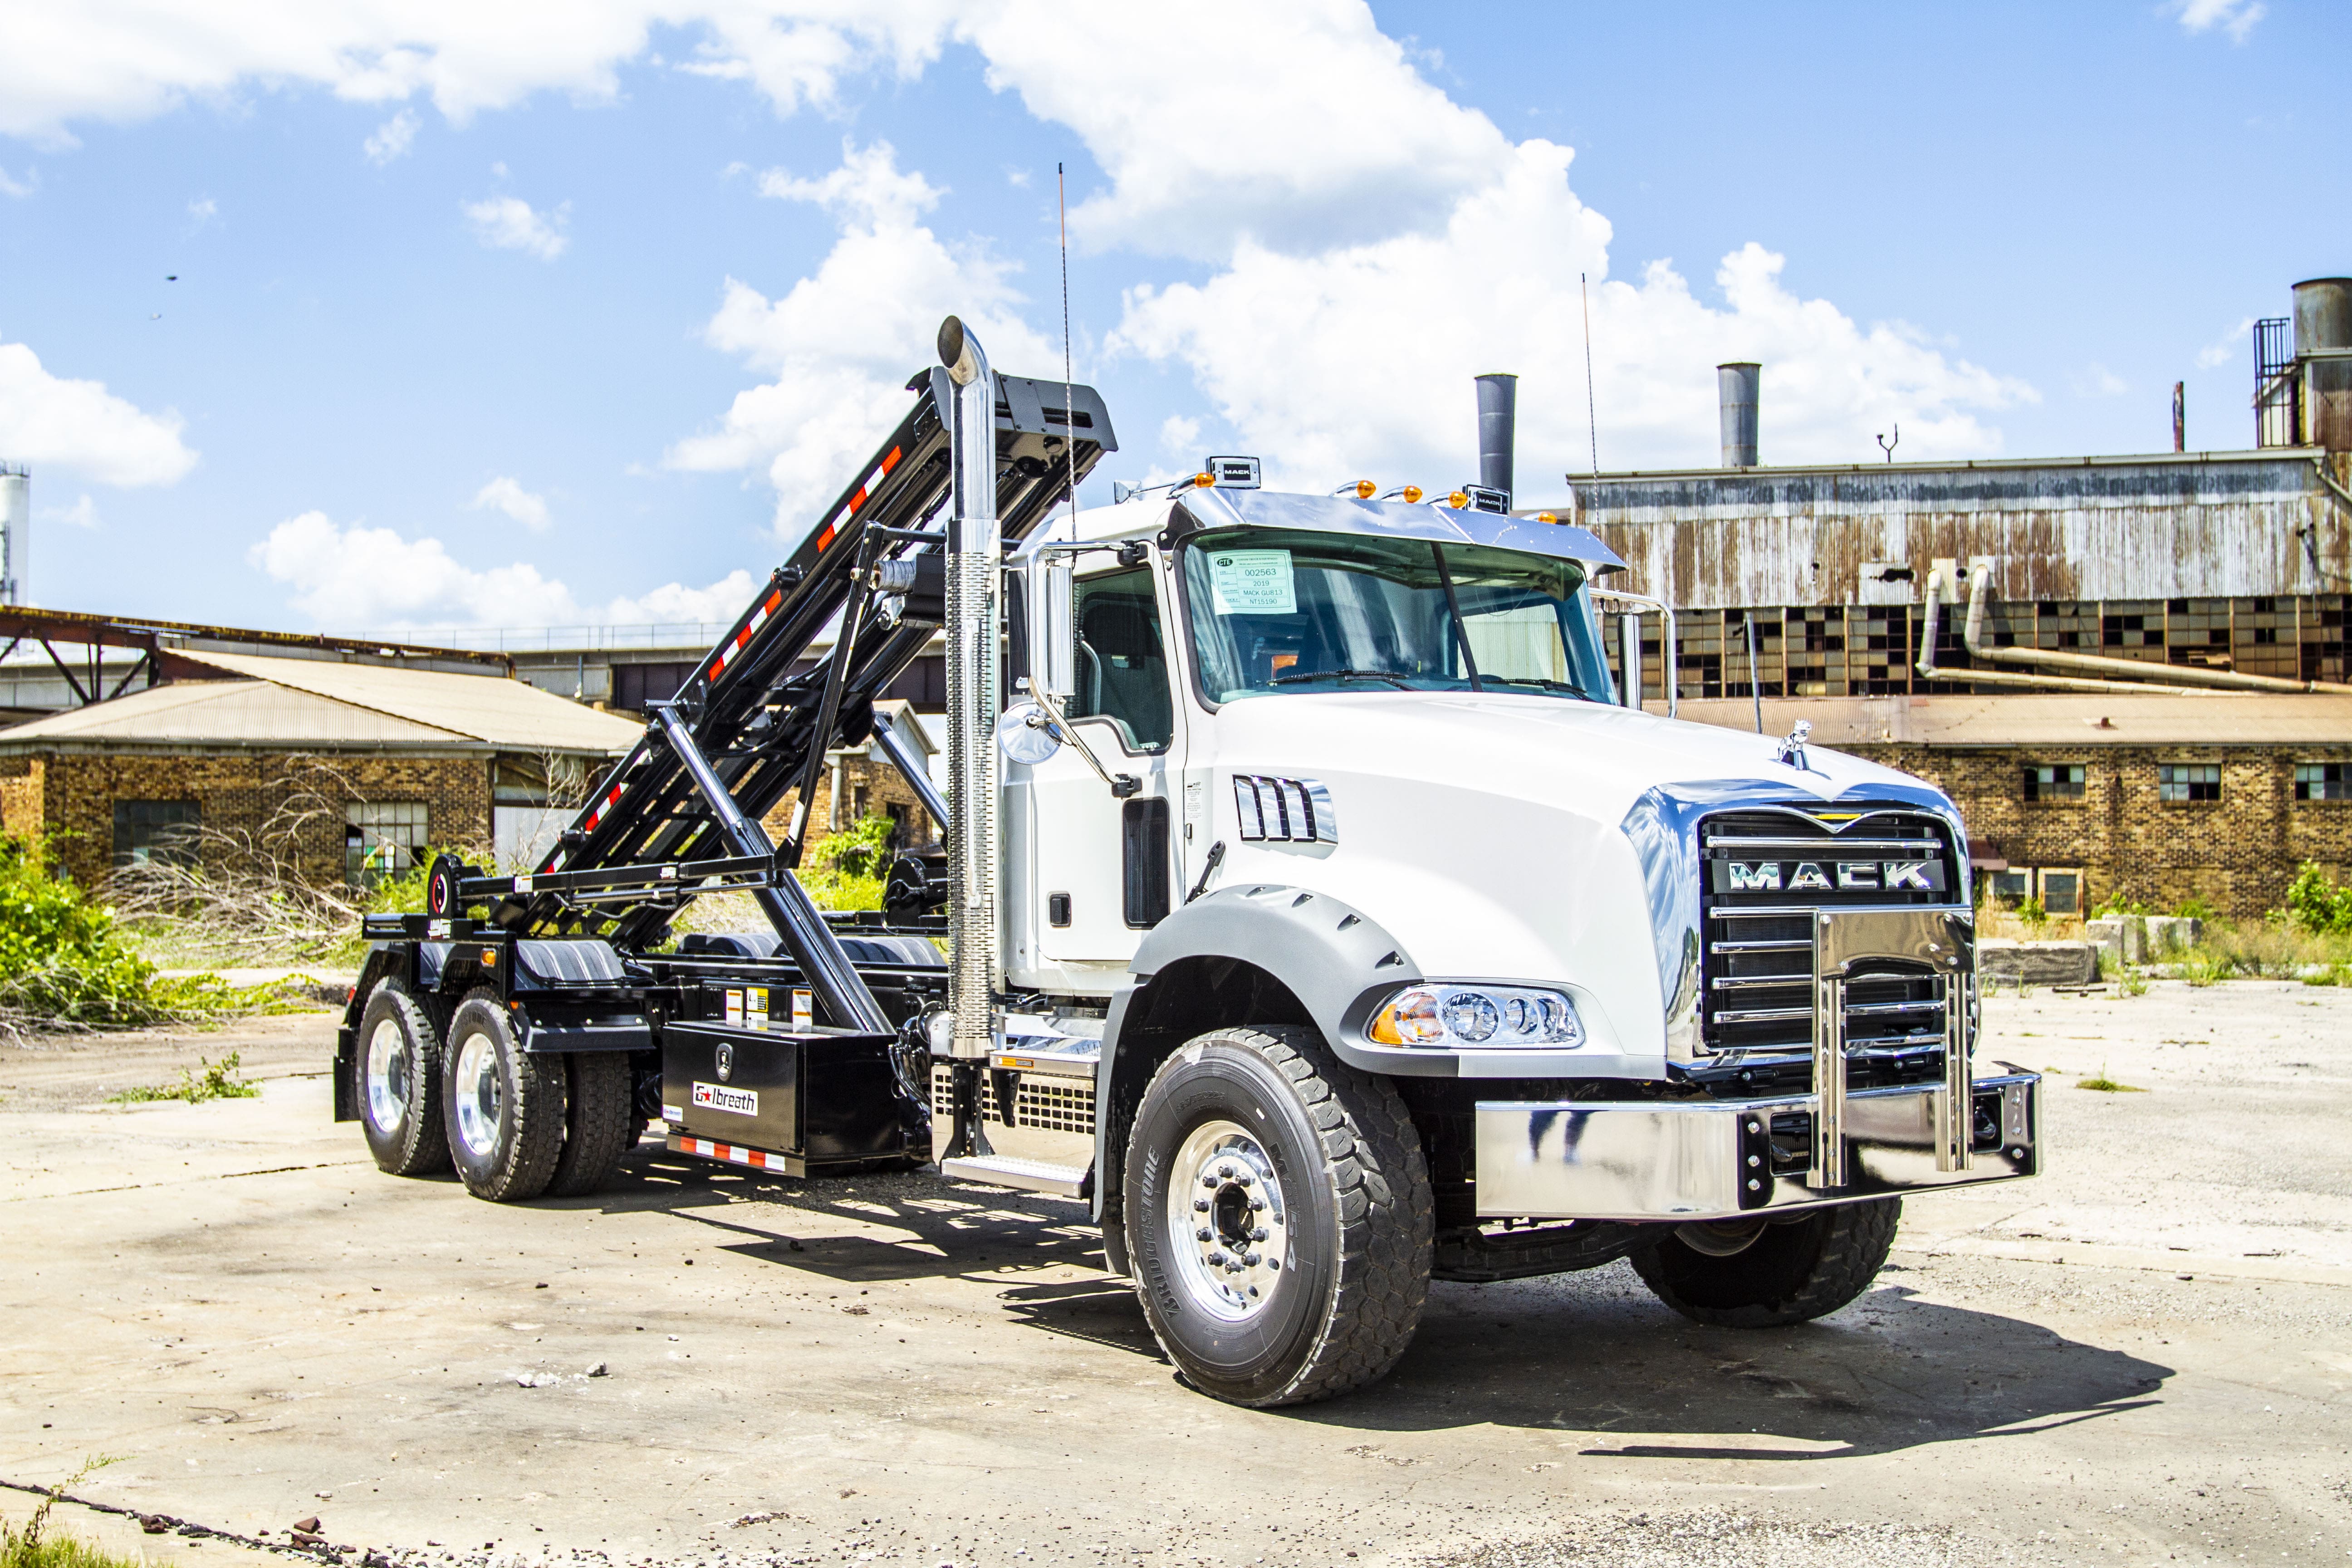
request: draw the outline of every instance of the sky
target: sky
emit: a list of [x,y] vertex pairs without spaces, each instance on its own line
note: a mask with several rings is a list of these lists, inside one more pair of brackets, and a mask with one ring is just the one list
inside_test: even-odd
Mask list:
[[2191,448],[2252,445],[2250,321],[2286,312],[2294,280],[2352,271],[2352,172],[2325,119],[2352,48],[2352,8],[2321,0],[2140,0],[2137,3],[1630,6],[1543,0],[1196,0],[1182,8],[1022,0],[0,0],[0,458],[33,472],[29,598],[53,607],[332,633],[727,620],[904,411],[944,313],[971,321],[1000,371],[1059,376],[1065,344],[1056,165],[1066,171],[1070,358],[1108,400],[1120,445],[1085,490],[1179,475],[1211,452],[1261,456],[1271,485],[1325,489],[1360,477],[1443,490],[1475,476],[1475,374],[1520,375],[1519,501],[1559,499],[1570,472],[1713,465],[1717,363],[1760,361],[1764,462],[1948,458],[2150,452],[2169,447],[2171,385],[2186,382]]

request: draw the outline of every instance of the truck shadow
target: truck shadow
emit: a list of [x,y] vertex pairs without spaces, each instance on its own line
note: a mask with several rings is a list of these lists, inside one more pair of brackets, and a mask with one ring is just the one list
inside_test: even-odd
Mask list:
[[[1386,1380],[1343,1400],[1269,1413],[1275,1418],[1373,1436],[1360,1452],[1402,1466],[1416,1460],[1381,1454],[1377,1434],[1426,1434],[1486,1423],[1559,1434],[1559,1463],[1584,1455],[1673,1459],[1811,1460],[1885,1453],[1957,1438],[2032,1435],[2157,1404],[2170,1366],[2066,1339],[2031,1321],[1925,1300],[1898,1262],[1854,1305],[1821,1321],[1771,1331],[1723,1331],[1693,1324],[1658,1303],[1622,1262],[1588,1272],[1484,1286],[1436,1283],[1414,1343]],[[610,1209],[657,1209],[717,1232],[726,1251],[848,1284],[951,1277],[993,1288],[1011,1321],[1164,1363],[1129,1284],[1105,1272],[1099,1238],[1081,1205],[907,1173],[800,1181],[706,1164],[654,1149],[638,1152],[600,1203]]]

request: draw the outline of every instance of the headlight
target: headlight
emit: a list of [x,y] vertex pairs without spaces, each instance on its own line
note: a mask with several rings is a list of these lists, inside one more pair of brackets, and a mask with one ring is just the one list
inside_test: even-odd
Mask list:
[[1502,986],[1433,984],[1409,988],[1396,994],[1374,1015],[1366,1031],[1370,1039],[1381,1045],[1447,1048],[1475,1047],[1496,1048],[1548,1046],[1575,1047],[1584,1043],[1584,1032],[1571,999],[1561,992]]

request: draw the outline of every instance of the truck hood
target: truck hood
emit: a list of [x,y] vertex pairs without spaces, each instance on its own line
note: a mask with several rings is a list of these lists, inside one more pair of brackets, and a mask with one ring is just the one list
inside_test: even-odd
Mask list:
[[1820,745],[1807,746],[1805,769],[1778,763],[1780,738],[1683,721],[1614,706],[1538,695],[1362,691],[1255,698],[1227,704],[1218,713],[1220,753],[1262,746],[1291,754],[1297,768],[1372,765],[1394,777],[1508,795],[1614,824],[1651,787],[1686,782],[1716,789],[1735,781],[1764,785],[1794,798],[1835,799],[1880,784],[1919,786],[1915,777]]

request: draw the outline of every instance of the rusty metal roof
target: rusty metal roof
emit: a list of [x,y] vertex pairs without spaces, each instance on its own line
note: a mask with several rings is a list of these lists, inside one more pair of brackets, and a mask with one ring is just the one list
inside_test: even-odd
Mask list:
[[[2252,745],[2327,745],[2352,750],[2352,697],[2217,692],[2209,697],[2135,696],[2074,693],[1864,698],[1765,699],[1763,730],[1775,739],[1789,732],[1800,719],[1811,722],[1813,741],[1823,745],[1905,744],[1954,748],[2113,746],[2221,747]],[[1679,711],[1685,720],[1739,730],[1754,729],[1754,707],[1746,699],[1683,700]]]
[[459,749],[608,755],[625,752],[643,732],[640,725],[545,692],[520,680],[309,659],[183,651],[180,657],[219,670],[226,679],[170,683],[0,731],[0,753],[110,745],[443,746]]

